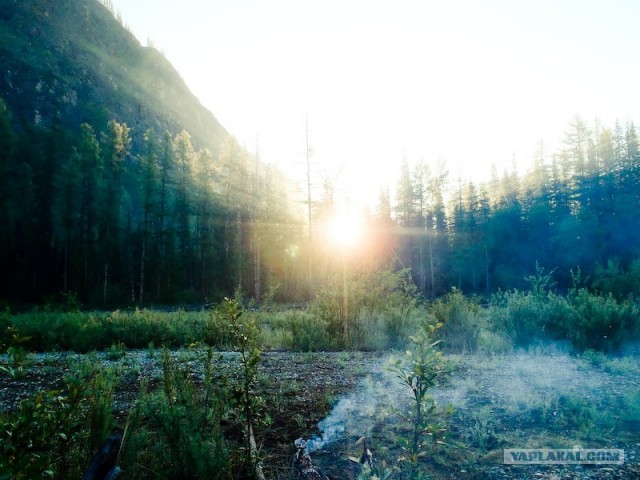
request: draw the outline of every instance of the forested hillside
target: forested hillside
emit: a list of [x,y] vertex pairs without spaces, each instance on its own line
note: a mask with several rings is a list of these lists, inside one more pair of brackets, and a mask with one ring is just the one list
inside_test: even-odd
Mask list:
[[260,292],[260,269],[254,266],[265,263],[264,278],[281,270],[269,267],[285,248],[258,245],[276,229],[279,241],[291,222],[287,199],[288,187],[284,175],[247,154],[190,92],[171,64],[154,48],[141,46],[109,9],[96,0],[6,0],[0,10],[0,144],[0,266],[0,299],[14,303],[76,301],[93,306],[199,302],[216,299],[249,282],[251,289]]
[[132,130],[135,144],[140,147],[144,133],[149,127],[159,132],[189,130],[196,146],[216,151],[229,135],[211,113],[203,107],[165,57],[153,47],[142,47],[133,35],[123,27],[110,10],[97,0],[3,0],[0,12],[0,61],[3,71],[0,77],[0,94],[11,109],[14,123],[22,129],[30,125],[76,129],[83,122],[102,127],[111,119],[127,123]]

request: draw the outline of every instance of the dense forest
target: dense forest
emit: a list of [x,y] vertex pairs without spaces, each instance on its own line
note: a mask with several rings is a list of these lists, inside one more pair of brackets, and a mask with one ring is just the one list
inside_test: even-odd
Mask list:
[[61,1],[56,9],[44,0],[11,1],[0,14],[0,58],[7,70],[0,80],[0,255],[0,301],[16,305],[69,302],[98,307],[169,304],[200,305],[239,292],[246,298],[299,303],[311,300],[327,282],[381,267],[407,268],[422,298],[433,300],[455,287],[467,294],[487,295],[500,290],[526,287],[525,277],[544,267],[562,292],[570,288],[578,272],[589,288],[623,297],[636,292],[640,277],[638,208],[640,204],[640,143],[634,122],[590,125],[577,115],[567,126],[563,147],[551,153],[541,142],[529,172],[492,170],[490,180],[481,184],[452,176],[443,162],[398,162],[398,183],[382,190],[378,203],[362,213],[365,233],[362,243],[347,256],[329,244],[325,226],[342,209],[329,181],[309,169],[306,186],[296,186],[286,172],[262,161],[237,143],[191,93],[170,63],[152,46],[142,47],[114,12],[110,2]]
[[[173,303],[196,304],[217,300],[239,288],[247,296],[260,301],[267,293],[282,301],[297,302],[311,298],[314,290],[342,269],[340,255],[324,248],[323,225],[335,208],[330,192],[312,203],[312,225],[310,230],[287,175],[250,155],[229,138],[218,154],[194,148],[188,133],[144,132],[142,146],[136,149],[128,126],[113,120],[102,126],[83,124],[76,130],[32,126],[15,132],[7,106],[0,104],[2,222],[0,245],[3,272],[1,289],[5,302],[21,303],[73,301],[98,307]],[[638,270],[638,226],[640,148],[635,124],[591,127],[577,116],[568,126],[563,150],[548,155],[540,145],[533,169],[522,177],[515,170],[493,174],[490,182],[477,184],[450,179],[445,165],[402,163],[394,201],[384,191],[374,212],[366,216],[366,239],[348,263],[350,273],[390,265],[411,270],[414,282],[425,298],[436,298],[454,286],[466,293],[489,294],[499,289],[520,288],[538,265],[552,271],[560,289],[569,288],[577,271],[596,289],[623,297],[634,292]]]
[[[524,276],[536,270],[536,264],[554,272],[558,287],[565,290],[571,286],[572,276],[580,271],[583,279],[591,279],[594,288],[615,293],[623,297],[637,289],[639,246],[640,227],[637,212],[640,205],[640,148],[637,129],[633,122],[608,128],[597,123],[592,127],[577,115],[567,126],[563,148],[556,152],[547,152],[542,142],[537,150],[532,169],[524,175],[518,175],[515,168],[500,175],[494,168],[489,182],[478,184],[448,178],[446,168],[419,164],[412,171],[406,163],[402,167],[395,207],[380,209],[388,222],[392,221],[389,214],[393,211],[399,234],[395,236],[403,263],[412,267],[414,278],[426,297],[434,297],[455,286],[469,293],[485,294],[500,289],[524,287]],[[444,200],[448,184],[450,193],[448,202]],[[383,197],[382,205],[389,205],[389,199]]]
[[99,133],[86,123],[76,131],[33,127],[19,134],[13,133],[7,108],[1,103],[2,172],[1,179],[3,227],[0,235],[3,275],[1,290],[6,299],[12,302],[59,301],[58,295],[99,306],[200,302],[219,298],[250,281],[251,292],[255,288],[254,277],[260,274],[255,265],[265,265],[264,276],[286,276],[290,273],[269,267],[274,264],[284,265],[280,257],[296,227],[290,220],[284,176],[271,167],[262,166],[230,140],[216,158],[207,148],[196,152],[187,132],[158,134],[150,130],[145,133],[142,151],[133,150],[130,129],[112,119]]

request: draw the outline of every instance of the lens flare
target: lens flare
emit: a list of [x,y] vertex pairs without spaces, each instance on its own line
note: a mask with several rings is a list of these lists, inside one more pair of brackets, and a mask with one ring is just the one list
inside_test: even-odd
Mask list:
[[361,242],[363,235],[363,227],[361,219],[353,215],[338,213],[331,218],[328,223],[328,234],[331,244],[343,250],[349,250],[354,248]]

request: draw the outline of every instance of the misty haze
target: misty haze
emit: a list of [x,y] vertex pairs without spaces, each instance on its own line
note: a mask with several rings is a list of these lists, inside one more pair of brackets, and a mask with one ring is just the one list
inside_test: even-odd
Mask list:
[[484,0],[368,2],[361,0],[310,2],[118,0],[0,0],[0,479],[437,480],[623,480],[640,478],[640,146],[637,45],[640,7],[621,0],[604,3]]

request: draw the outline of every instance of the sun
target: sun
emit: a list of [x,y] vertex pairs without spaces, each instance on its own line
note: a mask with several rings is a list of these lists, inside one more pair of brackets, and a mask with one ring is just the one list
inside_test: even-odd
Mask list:
[[333,246],[345,251],[354,249],[362,241],[363,235],[363,226],[362,219],[355,215],[342,212],[335,212],[329,219],[327,223],[327,231],[329,240]]

